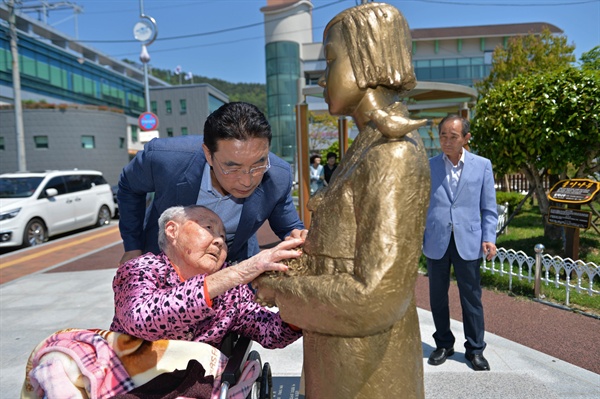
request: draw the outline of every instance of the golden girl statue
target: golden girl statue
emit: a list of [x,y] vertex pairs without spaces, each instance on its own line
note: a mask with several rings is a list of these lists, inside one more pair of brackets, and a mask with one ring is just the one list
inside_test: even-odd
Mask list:
[[411,61],[411,38],[407,22],[397,8],[381,3],[368,3],[343,11],[330,21],[324,31],[324,46],[327,68],[319,82],[331,114],[352,116],[360,133],[334,173],[329,185],[310,200],[309,209],[313,212],[312,221],[298,269],[286,275],[261,277],[257,282],[259,300],[277,305],[284,320],[303,329],[305,387],[307,399],[360,398],[423,398],[423,360],[419,325],[413,291],[416,280],[430,190],[429,166],[424,146],[416,129],[426,122],[409,120],[406,106],[398,102],[400,95],[417,85]]

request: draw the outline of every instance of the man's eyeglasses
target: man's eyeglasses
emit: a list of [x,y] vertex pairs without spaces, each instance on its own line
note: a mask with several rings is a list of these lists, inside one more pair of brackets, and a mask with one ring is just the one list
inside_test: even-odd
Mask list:
[[239,177],[244,174],[249,174],[254,177],[265,174],[270,167],[271,167],[269,158],[267,156],[267,164],[262,166],[253,167],[246,171],[241,168],[230,168],[226,169],[222,167],[220,162],[216,158],[213,154],[212,156],[213,160],[215,160],[219,167],[222,173],[227,176],[234,177],[236,176]]

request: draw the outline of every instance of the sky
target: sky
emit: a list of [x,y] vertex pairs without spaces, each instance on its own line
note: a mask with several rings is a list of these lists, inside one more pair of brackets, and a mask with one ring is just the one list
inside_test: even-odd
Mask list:
[[[51,10],[45,21],[58,30],[82,41],[107,55],[119,59],[139,60],[142,45],[133,38],[133,27],[140,19],[140,9],[143,4],[144,14],[155,19],[158,29],[156,41],[149,46],[150,67],[174,70],[179,66],[183,72],[238,83],[265,83],[264,38],[263,15],[259,9],[267,5],[266,0],[70,0],[84,9],[75,19],[73,10]],[[547,22],[563,30],[569,44],[574,44],[576,58],[600,44],[600,0],[387,0],[404,14],[411,29],[537,22]],[[321,42],[324,27],[336,14],[361,2],[360,0],[313,0],[313,42]],[[40,4],[38,0],[23,0],[24,5]],[[28,13],[31,17],[38,18],[37,13]]]

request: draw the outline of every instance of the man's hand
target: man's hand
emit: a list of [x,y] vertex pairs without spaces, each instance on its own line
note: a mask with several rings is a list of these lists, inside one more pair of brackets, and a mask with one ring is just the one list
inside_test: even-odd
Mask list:
[[119,266],[125,263],[130,260],[142,255],[142,251],[140,250],[131,250],[133,251],[129,251],[125,252],[119,262]]
[[494,243],[488,242],[483,242],[482,245],[483,250],[484,254],[485,255],[487,260],[491,260],[496,254],[497,253],[497,249]]
[[301,230],[299,229],[295,229],[291,231],[290,235],[285,238],[285,240],[295,239],[296,238],[300,238],[303,240],[305,240],[307,236],[308,232],[308,230],[306,229]]

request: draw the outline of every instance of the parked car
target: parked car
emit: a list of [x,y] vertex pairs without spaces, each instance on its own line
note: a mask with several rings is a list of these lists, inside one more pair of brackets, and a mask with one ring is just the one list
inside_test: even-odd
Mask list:
[[119,217],[119,212],[117,196],[118,192],[118,184],[116,185],[111,186],[111,188],[113,196],[113,200],[115,208],[115,212],[114,217],[117,218]]
[[22,246],[26,247],[40,244],[55,235],[94,225],[99,226],[109,224],[115,212],[112,190],[100,171],[88,170],[63,170],[59,171],[9,173],[0,175],[0,247]]

